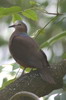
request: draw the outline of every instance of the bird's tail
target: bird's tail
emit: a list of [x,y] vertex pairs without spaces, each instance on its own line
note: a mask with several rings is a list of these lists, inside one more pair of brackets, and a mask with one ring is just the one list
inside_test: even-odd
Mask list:
[[41,68],[43,69],[39,69],[39,72],[42,79],[47,82],[51,84],[56,84],[53,78],[49,69],[50,68]]

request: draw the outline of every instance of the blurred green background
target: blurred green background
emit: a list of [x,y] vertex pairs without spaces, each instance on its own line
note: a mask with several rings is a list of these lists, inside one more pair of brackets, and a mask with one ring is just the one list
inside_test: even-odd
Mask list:
[[[19,65],[15,63],[15,62],[10,53],[9,50],[8,43],[9,45],[9,39],[11,35],[14,30],[15,29],[9,29],[8,26],[12,24],[17,20],[22,20],[27,24],[28,30],[28,34],[34,38],[38,43],[43,51],[46,53],[49,63],[57,63],[63,59],[66,59],[66,0],[0,0],[0,73],[1,85],[4,86],[3,84],[8,81],[7,80],[15,77],[16,73],[19,69]],[[57,10],[59,14],[57,16]]]

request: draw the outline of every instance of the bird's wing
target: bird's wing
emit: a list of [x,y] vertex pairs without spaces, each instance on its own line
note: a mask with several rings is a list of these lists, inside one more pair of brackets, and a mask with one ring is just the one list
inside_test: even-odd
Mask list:
[[44,67],[49,67],[49,62],[48,64],[47,56],[45,54],[41,49],[40,51],[43,57],[42,58],[42,62]]
[[19,36],[15,36],[12,41],[12,45],[11,43],[12,46],[10,46],[11,48],[10,49],[11,53],[16,61],[18,61],[19,60],[23,65],[23,63],[29,67],[41,68],[39,67],[41,66],[42,68],[42,64],[40,58],[39,51],[39,47],[37,43],[31,38],[28,36],[21,36],[17,35]]
[[48,64],[47,59],[44,53],[40,50],[38,45],[37,44],[33,39],[28,36],[15,36],[12,41],[12,44],[10,45],[13,45],[9,47],[11,47],[10,50],[14,58],[19,64],[24,66],[25,67],[30,67],[35,68],[33,67],[38,68],[40,74],[43,80],[44,80],[50,83],[54,84],[54,80],[51,74],[49,69],[47,67]]

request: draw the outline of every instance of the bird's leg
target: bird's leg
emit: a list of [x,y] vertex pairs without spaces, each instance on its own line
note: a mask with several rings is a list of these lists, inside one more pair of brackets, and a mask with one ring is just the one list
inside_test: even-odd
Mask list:
[[25,69],[27,68],[24,68],[22,73],[22,77],[25,73]]
[[[25,73],[25,69],[27,68],[24,68],[21,75],[22,77]],[[20,67],[16,74],[15,78],[17,78],[17,76],[20,70]]]
[[20,67],[16,74],[15,78],[17,78],[17,76],[20,70]]
[[31,68],[30,72],[34,71],[33,70],[33,68]]

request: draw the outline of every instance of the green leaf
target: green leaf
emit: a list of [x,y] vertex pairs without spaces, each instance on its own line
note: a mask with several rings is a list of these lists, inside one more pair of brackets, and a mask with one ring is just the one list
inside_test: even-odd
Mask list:
[[23,10],[21,8],[17,6],[12,6],[14,7],[6,8],[1,7],[0,10],[0,17],[7,16],[5,15],[9,15],[20,12],[21,11]]
[[31,71],[31,68],[25,68],[27,69],[24,71],[29,72]]
[[12,76],[16,75],[16,72],[14,71],[12,71],[8,73]]
[[29,3],[32,5],[36,5],[38,3],[35,1],[30,1]]
[[45,32],[44,28],[40,29],[39,29],[31,35],[33,36],[31,37],[37,38],[40,34],[44,34]]
[[20,68],[20,64],[19,66],[17,63],[13,63],[15,64],[12,64],[13,68],[12,70],[16,70],[16,69]]
[[0,38],[0,46],[5,45],[8,43],[8,42],[1,37]]
[[25,70],[26,72],[30,72],[32,69],[32,71],[37,69],[35,68],[31,69],[33,68],[26,68]]
[[30,9],[26,10],[21,13],[28,18],[32,19],[33,20],[37,20],[38,18],[38,17],[35,11]]
[[5,67],[1,66],[0,67],[0,73],[1,73],[3,68]]
[[13,14],[13,19],[12,19],[14,23],[16,20],[22,20],[22,17],[18,14]]
[[41,44],[40,48],[46,47],[51,45],[55,43],[57,41],[66,37],[66,31],[63,32],[51,38],[47,41],[42,44]]
[[[8,82],[6,78],[5,79],[3,79],[3,84],[2,87],[0,88],[0,90],[4,89],[5,87],[8,86],[10,83],[14,82],[16,80],[16,78],[13,79],[8,81]],[[4,80],[5,80],[5,81]]]
[[66,59],[66,53],[63,53],[62,58],[65,59]]

